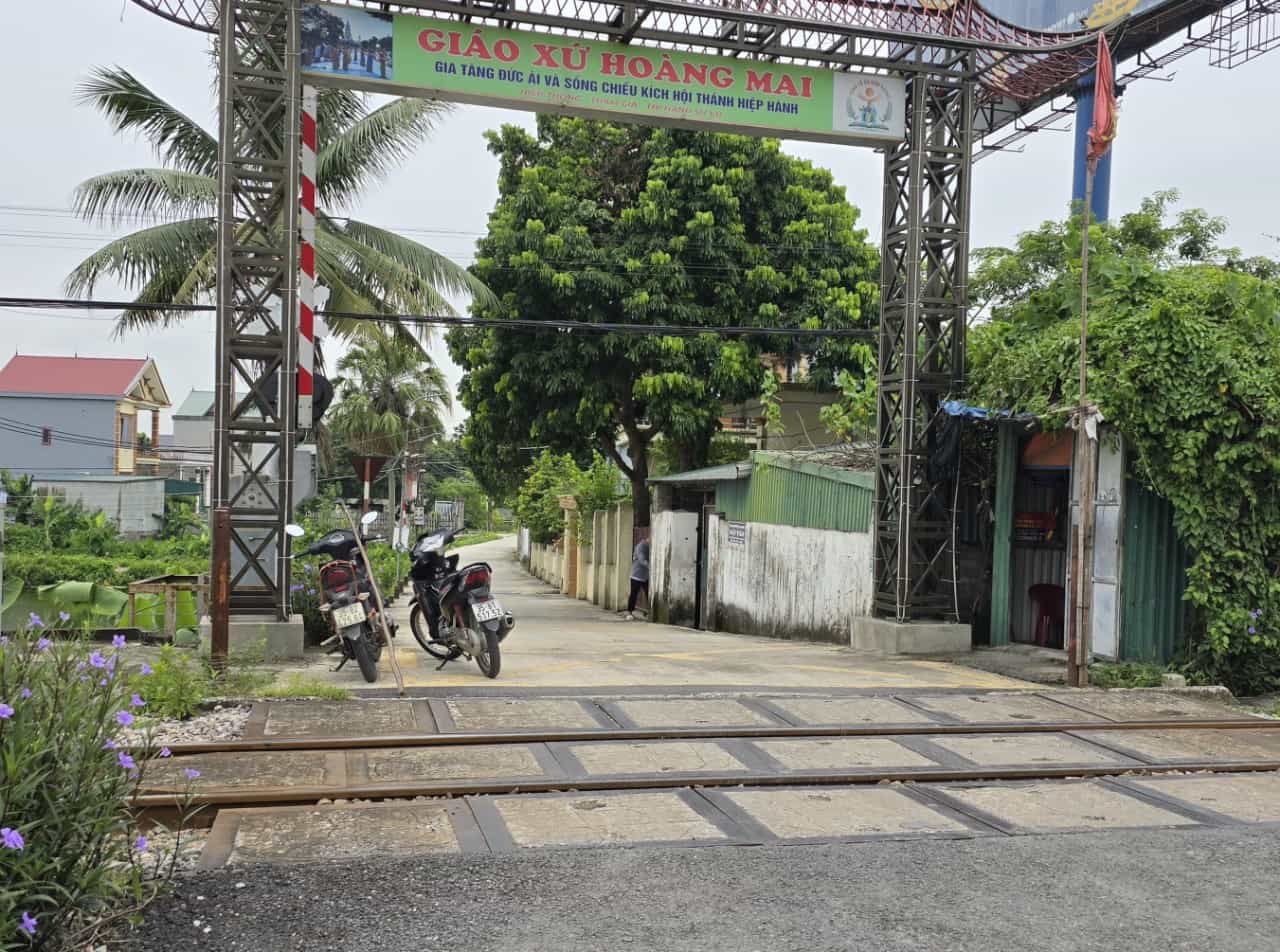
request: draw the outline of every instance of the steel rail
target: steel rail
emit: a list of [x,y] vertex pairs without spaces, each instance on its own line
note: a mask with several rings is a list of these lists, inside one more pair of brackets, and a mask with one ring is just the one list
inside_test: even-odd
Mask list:
[[166,811],[204,807],[218,809],[309,804],[322,800],[394,800],[421,797],[448,798],[565,792],[738,787],[769,787],[874,785],[889,783],[947,783],[1077,779],[1177,773],[1248,773],[1280,771],[1280,760],[1261,761],[1179,762],[1050,766],[905,768],[873,771],[822,771],[751,774],[743,771],[702,775],[656,774],[649,776],[615,776],[471,781],[363,783],[215,789],[205,793],[177,791],[144,793],[134,796],[132,806],[143,811]]
[[[1170,720],[983,723],[928,723],[864,725],[765,725],[656,728],[617,728],[418,734],[394,734],[340,737],[304,736],[269,737],[167,745],[174,758],[213,753],[256,753],[286,751],[302,751],[532,744],[558,742],[593,742],[654,740],[901,736],[975,734],[1066,733],[1084,731],[1116,731],[1280,729],[1280,719],[1247,718],[1227,720]],[[145,752],[135,746],[134,753]]]

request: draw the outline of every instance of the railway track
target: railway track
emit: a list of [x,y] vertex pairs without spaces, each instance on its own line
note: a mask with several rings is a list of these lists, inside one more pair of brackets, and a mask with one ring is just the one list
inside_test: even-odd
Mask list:
[[134,803],[145,818],[163,821],[198,806],[198,822],[210,825],[201,866],[437,853],[496,853],[530,848],[689,846],[860,841],[864,839],[1017,835],[1090,830],[1280,822],[1280,721],[1252,718],[1202,700],[1169,697],[1043,693],[828,695],[668,694],[481,696],[258,705],[239,740],[170,746],[172,757],[150,761]]
[[[994,782],[1188,773],[1244,773],[1280,771],[1280,722],[1253,718],[1211,719],[1179,718],[1128,721],[881,725],[767,726],[699,726],[672,728],[618,728],[318,737],[278,737],[171,746],[173,757],[147,779],[133,802],[143,811],[170,811],[180,803],[214,810],[311,804],[324,800],[383,800],[654,789]],[[188,767],[201,773],[194,785],[183,780]]]

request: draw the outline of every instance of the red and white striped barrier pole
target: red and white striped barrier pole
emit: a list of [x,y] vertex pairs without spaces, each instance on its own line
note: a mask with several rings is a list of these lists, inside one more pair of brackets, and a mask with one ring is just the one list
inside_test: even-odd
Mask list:
[[315,87],[302,86],[301,180],[300,249],[300,275],[298,303],[297,427],[301,429],[311,429],[314,388],[315,324],[314,306],[315,294],[316,176],[317,108],[317,91]]

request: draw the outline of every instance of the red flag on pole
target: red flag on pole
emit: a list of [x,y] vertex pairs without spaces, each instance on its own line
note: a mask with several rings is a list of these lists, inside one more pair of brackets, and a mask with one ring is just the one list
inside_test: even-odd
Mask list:
[[1116,133],[1117,107],[1112,59],[1105,34],[1100,32],[1098,36],[1097,62],[1095,74],[1094,108],[1091,127],[1088,132],[1089,144],[1087,158],[1091,168],[1107,152]]

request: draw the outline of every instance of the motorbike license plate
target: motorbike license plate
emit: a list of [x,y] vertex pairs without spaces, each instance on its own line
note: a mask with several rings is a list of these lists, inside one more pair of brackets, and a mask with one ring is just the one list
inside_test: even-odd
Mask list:
[[340,629],[363,623],[366,617],[365,606],[361,603],[356,603],[333,609],[332,614],[335,626]]
[[497,600],[488,600],[490,601],[476,603],[473,608],[476,621],[481,622],[496,620],[503,616],[503,610]]

